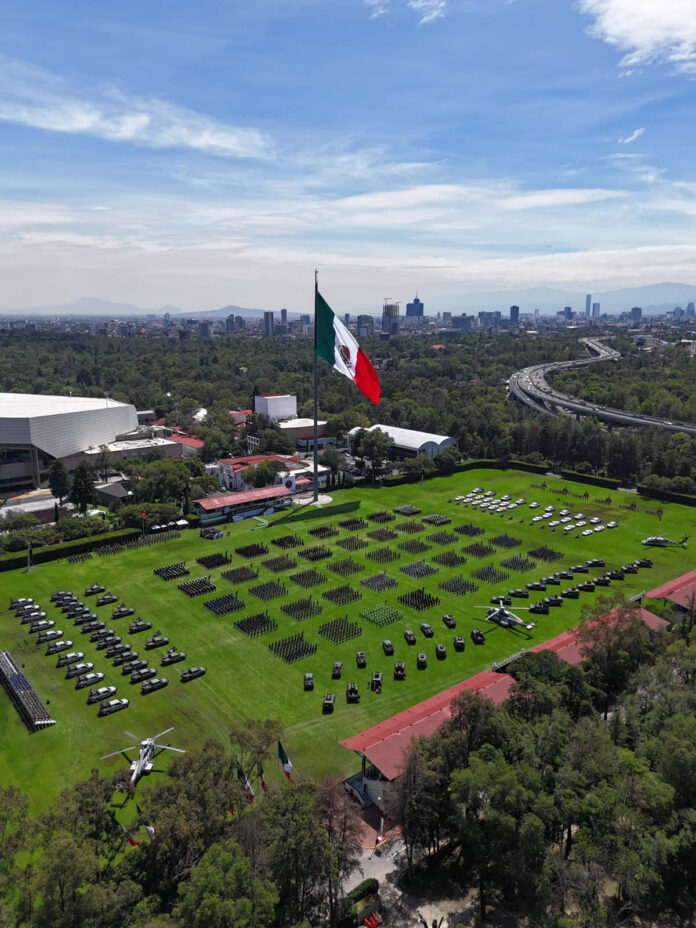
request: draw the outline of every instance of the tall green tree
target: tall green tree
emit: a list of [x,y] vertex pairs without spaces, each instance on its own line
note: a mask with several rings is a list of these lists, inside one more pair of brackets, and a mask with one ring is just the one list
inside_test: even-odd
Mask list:
[[70,499],[78,508],[83,515],[86,511],[87,507],[96,501],[95,485],[94,476],[92,470],[88,464],[83,462],[73,471],[70,493]]
[[278,900],[278,895],[272,882],[254,877],[249,860],[243,854],[238,844],[229,839],[209,848],[194,869],[190,880],[179,885],[179,900],[174,914],[186,928],[270,928],[274,919],[274,907]]
[[52,464],[49,473],[49,487],[53,495],[58,497],[61,506],[64,499],[70,491],[71,483],[70,477],[64,463],[61,459],[56,458]]

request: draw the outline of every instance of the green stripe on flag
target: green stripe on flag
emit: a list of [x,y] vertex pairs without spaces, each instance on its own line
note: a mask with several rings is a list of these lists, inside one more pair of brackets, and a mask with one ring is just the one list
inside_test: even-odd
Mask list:
[[335,362],[335,350],[334,313],[321,295],[317,291],[316,306],[316,326],[317,334],[316,349],[318,356],[322,358],[333,366]]

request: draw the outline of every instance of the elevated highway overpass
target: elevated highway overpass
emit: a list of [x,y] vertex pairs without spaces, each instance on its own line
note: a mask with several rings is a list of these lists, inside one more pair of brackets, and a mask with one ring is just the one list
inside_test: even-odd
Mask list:
[[518,371],[511,376],[508,385],[509,392],[517,400],[538,412],[543,412],[550,415],[557,415],[559,410],[574,414],[578,419],[584,416],[592,416],[611,426],[649,427],[684,433],[696,436],[696,424],[688,423],[635,413],[599,405],[556,391],[546,378],[559,371],[580,368],[594,363],[619,360],[621,354],[597,338],[586,338],[581,340],[588,352],[588,357],[562,362],[554,362],[531,366]]

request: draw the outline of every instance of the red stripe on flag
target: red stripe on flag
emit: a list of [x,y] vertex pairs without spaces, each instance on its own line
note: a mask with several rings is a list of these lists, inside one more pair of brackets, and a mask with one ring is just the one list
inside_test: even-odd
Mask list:
[[292,782],[292,778],[289,772],[288,771],[284,771],[286,777],[288,781]]
[[139,842],[138,842],[133,838],[130,836],[128,836],[128,840],[129,844],[133,847],[135,847],[139,846]]
[[355,368],[355,381],[356,385],[365,396],[375,404],[379,404],[381,389],[378,377],[373,366],[363,350],[359,346]]

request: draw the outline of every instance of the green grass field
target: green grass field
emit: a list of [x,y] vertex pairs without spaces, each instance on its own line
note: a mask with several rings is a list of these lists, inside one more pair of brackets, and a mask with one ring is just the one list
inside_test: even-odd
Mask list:
[[[482,470],[389,489],[369,487],[338,493],[333,504],[318,510],[311,507],[279,515],[265,529],[253,520],[223,527],[230,535],[210,542],[189,531],[175,541],[72,565],[57,563],[0,575],[0,601],[9,604],[10,597],[33,596],[86,657],[132,702],[127,710],[101,720],[86,702],[87,691],[77,691],[10,610],[0,613],[0,647],[11,651],[59,724],[30,736],[6,696],[0,693],[0,783],[14,783],[31,795],[35,811],[49,805],[61,788],[87,776],[95,766],[104,774],[122,765],[119,757],[100,763],[99,756],[127,745],[124,727],[144,738],[172,725],[171,743],[184,748],[198,746],[210,735],[226,740],[228,729],[246,718],[280,717],[286,729],[284,745],[300,774],[313,777],[333,770],[344,776],[358,769],[357,758],[338,745],[342,739],[476,673],[505,656],[548,639],[577,623],[581,606],[598,594],[584,594],[537,620],[529,639],[485,622],[482,607],[495,595],[593,556],[603,556],[610,568],[647,553],[655,565],[612,585],[628,595],[649,589],[693,567],[689,549],[641,547],[639,532],[672,536],[695,535],[696,513],[675,504],[646,502],[635,496],[521,473]],[[100,581],[189,654],[186,662],[161,670],[171,680],[167,689],[145,696],[49,601],[50,593],[63,588],[79,594],[94,581]],[[386,545],[401,557],[383,566],[366,556],[384,545],[365,536],[378,528],[393,529],[406,519],[353,532],[339,529],[339,535],[322,542],[308,534],[311,529],[407,504],[419,505],[423,514],[444,513],[453,517],[445,532],[465,523],[479,524],[486,532],[475,539],[457,535],[457,542],[444,546],[427,541],[427,536],[443,529],[427,525],[416,535],[403,534]],[[515,510],[512,519],[457,506],[452,498],[477,486],[539,503],[583,512],[619,522],[619,528],[585,539],[529,524],[534,513],[526,505]],[[438,589],[439,582],[518,555],[545,544],[563,553],[563,558],[522,574],[513,572],[497,586],[479,581],[479,590],[460,597]],[[459,551],[476,540],[485,543],[505,532],[523,543],[481,559],[470,556],[462,567],[445,568],[423,580],[407,578],[398,568],[420,558],[429,562],[444,551]],[[153,568],[184,560],[192,571],[188,579],[211,574],[218,587],[216,593],[193,599],[153,575]],[[259,568],[259,579],[235,586],[219,577],[223,568],[210,571],[194,563],[200,555],[228,551],[235,567],[248,563]],[[301,631],[318,649],[316,654],[288,666],[268,651],[268,644]],[[270,543],[277,537],[298,533],[307,545],[324,544],[332,549],[332,559],[312,564],[297,556],[301,548],[284,552]],[[363,636],[335,646],[316,633],[321,624],[346,615],[362,625]],[[251,640],[234,628],[235,620],[267,610],[279,625],[276,631]],[[358,618],[359,611],[385,601],[404,613],[401,621],[382,629]],[[282,613],[280,606],[311,594],[323,607],[321,615],[297,622]],[[236,590],[247,605],[244,610],[216,618],[202,602]],[[438,606],[420,613],[399,605],[396,597],[422,587],[441,599]],[[144,652],[146,633],[128,636],[128,618],[112,622],[118,632],[157,668],[164,650]],[[286,583],[287,594],[266,604],[248,593],[248,587],[273,579]],[[334,606],[320,595],[346,583],[362,593],[362,599],[349,606]],[[383,570],[398,580],[398,586],[380,595],[360,585],[360,579]],[[323,584],[307,591],[291,582],[288,575],[314,567],[327,577]],[[298,561],[298,568],[274,575],[260,565],[263,560],[285,553]],[[233,549],[256,541],[268,545],[270,554],[245,562]],[[329,564],[350,557],[364,570],[344,579],[331,571]],[[208,675],[182,686],[178,675],[185,666],[205,664]],[[426,553],[411,555],[399,550],[398,544],[415,537],[432,546]],[[335,542],[354,534],[370,542],[359,551],[346,551]],[[383,670],[385,683],[381,696],[367,691],[372,670]],[[345,685],[353,681],[360,683],[360,704],[346,705]],[[331,716],[321,715],[322,695],[336,692],[336,712]],[[407,679],[399,684],[391,679],[394,660],[407,662]],[[476,648],[469,637],[474,626],[486,631],[486,644]],[[303,672],[315,672],[315,692],[303,692]],[[330,681],[333,661],[344,661],[343,680]],[[458,632],[466,637],[466,651],[456,654],[451,641]],[[356,670],[355,651],[367,651],[368,669]],[[433,625],[435,637],[427,641],[418,630],[423,620]],[[458,621],[455,633],[443,626],[442,614],[452,613]],[[409,627],[417,633],[417,646],[407,647],[402,634]],[[416,652],[427,652],[428,669],[416,671]],[[447,644],[447,660],[435,661],[435,644]],[[393,640],[395,656],[383,656],[382,638]],[[533,593],[526,605],[562,588],[550,586],[546,593]],[[640,509],[632,513],[619,507],[635,501]],[[110,620],[112,605],[95,610]],[[647,511],[662,507],[662,522]],[[589,501],[572,497],[588,490]],[[611,506],[594,502],[610,495]],[[552,492],[568,486],[567,497]],[[545,479],[547,490],[532,489]]]

